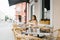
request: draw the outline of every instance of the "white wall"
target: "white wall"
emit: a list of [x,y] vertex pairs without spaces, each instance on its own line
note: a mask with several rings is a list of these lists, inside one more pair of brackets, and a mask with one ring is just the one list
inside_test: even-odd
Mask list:
[[28,8],[29,12],[28,11],[29,15],[28,13],[29,17],[28,15],[29,21],[31,18],[31,4],[35,4],[34,5],[33,11],[34,9],[33,15],[36,15],[38,21],[40,21],[40,20],[42,16],[42,0],[38,0],[38,2],[37,3],[33,2],[30,4],[29,5],[29,10]]
[[41,18],[42,16],[42,0],[38,0],[37,4],[36,2],[35,5],[35,14],[37,17],[38,22]]

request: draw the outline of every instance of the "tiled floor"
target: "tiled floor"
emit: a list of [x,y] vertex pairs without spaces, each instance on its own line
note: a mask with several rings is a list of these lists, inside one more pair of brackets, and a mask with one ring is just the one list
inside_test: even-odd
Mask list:
[[12,23],[10,22],[0,22],[0,40],[14,40],[14,36],[12,30],[11,31],[12,27]]

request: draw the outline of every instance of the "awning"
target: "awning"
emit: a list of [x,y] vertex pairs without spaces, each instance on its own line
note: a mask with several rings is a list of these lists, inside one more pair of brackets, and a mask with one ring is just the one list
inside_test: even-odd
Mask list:
[[24,2],[29,3],[29,0],[8,0],[9,4],[9,6],[13,5]]

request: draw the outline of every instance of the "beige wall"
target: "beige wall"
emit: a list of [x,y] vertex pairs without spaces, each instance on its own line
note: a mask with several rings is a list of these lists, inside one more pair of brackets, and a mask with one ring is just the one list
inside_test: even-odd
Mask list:
[[[60,0],[53,0],[53,13],[54,11],[53,16],[53,20],[54,30],[59,29],[60,29]],[[57,32],[58,34],[57,30],[55,33],[54,31],[54,36],[56,37],[58,35]]]
[[53,21],[54,27],[55,29],[60,28],[60,0],[56,0],[52,1],[54,2],[53,6],[54,5],[53,9],[54,7],[53,11],[54,11],[53,17],[54,15]]

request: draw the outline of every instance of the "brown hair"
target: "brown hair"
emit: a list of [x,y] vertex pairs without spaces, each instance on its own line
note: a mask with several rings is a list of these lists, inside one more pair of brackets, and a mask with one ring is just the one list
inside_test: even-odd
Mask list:
[[37,21],[37,19],[35,15],[31,15],[35,18],[33,19]]

